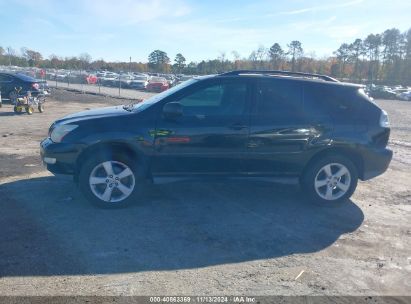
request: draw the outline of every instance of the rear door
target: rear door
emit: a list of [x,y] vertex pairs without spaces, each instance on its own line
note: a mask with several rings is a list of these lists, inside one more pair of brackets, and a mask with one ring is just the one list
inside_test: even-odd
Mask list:
[[271,175],[298,174],[301,170],[306,161],[308,156],[307,152],[317,137],[321,139],[321,135],[331,128],[331,121],[327,116],[315,115],[304,109],[303,88],[303,81],[291,79],[261,79],[256,83],[255,98],[250,119],[250,133],[248,147],[249,158],[247,165],[251,175]]

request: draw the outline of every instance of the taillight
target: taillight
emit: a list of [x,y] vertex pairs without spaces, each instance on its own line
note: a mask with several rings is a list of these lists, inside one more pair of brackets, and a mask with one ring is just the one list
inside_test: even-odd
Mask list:
[[33,89],[38,90],[40,86],[39,85],[38,83],[33,83],[32,86]]
[[390,127],[389,119],[388,118],[388,114],[383,110],[381,110],[380,118],[379,122],[380,126],[386,128]]

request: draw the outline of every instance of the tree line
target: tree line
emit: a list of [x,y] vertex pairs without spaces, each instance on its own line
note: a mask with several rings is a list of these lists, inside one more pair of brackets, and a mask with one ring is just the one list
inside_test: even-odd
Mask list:
[[80,70],[97,70],[104,69],[112,71],[154,72],[163,73],[194,74],[213,74],[235,69],[278,70],[286,70],[330,75],[336,78],[355,82],[411,85],[411,28],[407,31],[403,32],[395,28],[385,30],[384,33],[370,34],[362,39],[358,38],[350,43],[343,43],[331,56],[318,58],[313,54],[305,53],[301,42],[296,40],[292,41],[284,47],[277,43],[268,48],[260,46],[247,57],[241,57],[237,50],[230,53],[232,59],[228,59],[227,53],[223,52],[216,59],[197,62],[188,62],[180,52],[172,60],[165,51],[155,50],[149,54],[147,62],[113,62],[108,62],[101,59],[93,61],[89,54],[83,53],[78,56],[64,58],[54,55],[44,58],[41,53],[27,48],[22,48],[19,53],[10,47],[4,48],[0,46],[0,65],[12,65],[26,67],[33,67]]

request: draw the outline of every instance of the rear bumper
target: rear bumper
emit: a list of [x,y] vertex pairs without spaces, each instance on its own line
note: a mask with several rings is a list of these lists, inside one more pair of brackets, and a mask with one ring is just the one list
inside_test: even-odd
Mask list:
[[367,149],[363,154],[363,169],[362,176],[359,177],[363,180],[368,180],[380,175],[384,173],[387,169],[392,159],[393,153],[391,149],[385,148],[380,148],[378,149]]
[[43,164],[48,168],[46,169],[55,174],[69,174],[73,175],[76,171],[76,162],[79,155],[81,151],[81,146],[76,144],[60,143],[55,143],[49,138],[45,138],[40,144],[40,153]]

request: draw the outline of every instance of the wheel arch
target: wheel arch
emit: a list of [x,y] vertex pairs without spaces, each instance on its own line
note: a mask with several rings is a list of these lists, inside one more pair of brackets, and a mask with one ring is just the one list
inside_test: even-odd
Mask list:
[[339,155],[343,156],[347,158],[352,161],[356,168],[358,173],[358,177],[361,179],[363,178],[364,166],[364,161],[360,153],[353,148],[341,147],[331,147],[314,154],[309,160],[304,167],[302,171],[301,178],[304,176],[308,169],[313,163],[322,158],[326,156],[333,155],[331,156]]
[[143,153],[137,149],[126,143],[120,142],[101,142],[92,145],[83,150],[77,158],[76,163],[76,167],[74,176],[74,180],[78,183],[78,176],[80,172],[80,168],[89,157],[94,155],[103,156],[118,154],[126,155],[129,158],[134,160],[139,163],[142,167],[141,173],[145,176],[147,176],[149,171],[148,168],[149,168],[147,159]]

